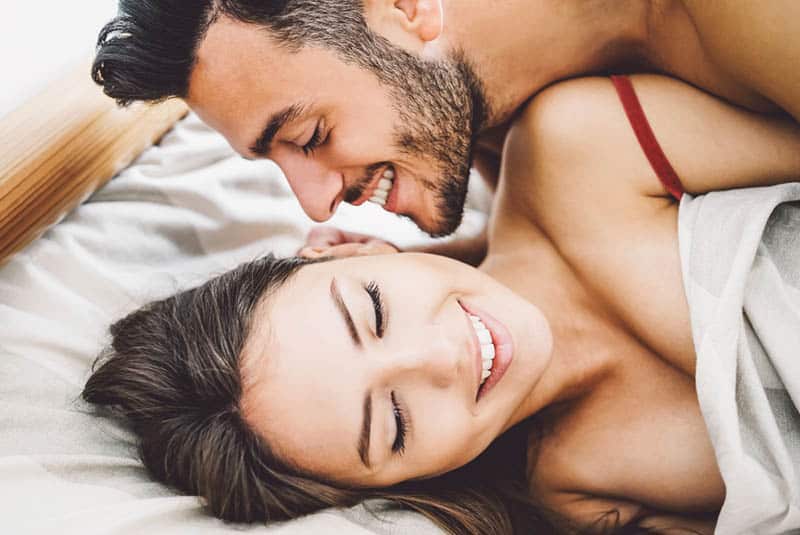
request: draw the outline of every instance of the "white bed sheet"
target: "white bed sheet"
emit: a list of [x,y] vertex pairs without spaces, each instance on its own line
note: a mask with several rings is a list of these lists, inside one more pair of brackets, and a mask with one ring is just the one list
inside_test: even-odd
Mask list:
[[[227,525],[206,515],[197,497],[180,496],[147,477],[135,454],[135,437],[116,421],[94,416],[78,398],[94,357],[107,341],[106,332],[109,323],[147,301],[196,284],[239,263],[270,251],[286,256],[297,250],[311,225],[298,206],[278,168],[270,162],[250,162],[236,156],[223,139],[190,114],[160,143],[37,241],[0,269],[0,531],[7,533],[167,533],[224,533],[245,531],[286,534],[329,533],[412,533],[437,532],[427,521],[409,512],[384,516],[388,522],[378,521],[359,507],[342,511],[326,511],[281,525],[244,527]],[[402,246],[427,240],[411,223],[371,206],[356,208],[347,206],[330,222],[340,227],[380,234]],[[459,233],[472,234],[485,223],[486,193],[473,187],[469,209]]]

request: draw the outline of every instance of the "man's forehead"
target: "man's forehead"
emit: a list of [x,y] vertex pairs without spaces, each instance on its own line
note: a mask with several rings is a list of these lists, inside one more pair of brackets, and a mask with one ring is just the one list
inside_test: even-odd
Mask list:
[[309,87],[302,83],[338,75],[348,66],[331,50],[325,47],[309,45],[293,51],[284,46],[264,27],[223,17],[210,26],[196,53],[196,61],[190,79],[190,99],[194,86],[205,84],[235,84],[252,89],[254,84],[272,89],[278,94],[290,95]]
[[276,53],[280,51],[289,53],[285,48],[280,46],[278,42],[272,35],[267,28],[261,25],[240,21],[227,16],[222,16],[215,20],[207,29],[197,49],[197,59],[212,59],[223,55],[233,58],[249,50],[256,49],[271,49]]
[[282,73],[288,71],[288,66],[281,67],[285,62],[277,61],[283,53],[274,44],[264,30],[249,24],[222,19],[212,24],[197,51],[195,64],[190,75],[187,99],[189,103],[202,108],[212,108],[218,113],[237,107],[245,107],[257,99],[274,99],[280,88]]
[[339,77],[347,67],[331,51],[316,47],[303,48],[296,52],[290,51],[278,44],[263,27],[226,18],[222,18],[212,24],[198,49],[196,63],[190,76],[187,101],[196,113],[210,126],[223,134],[240,153],[244,154],[277,114],[293,107],[307,107],[318,100],[319,94],[328,84],[324,81]]

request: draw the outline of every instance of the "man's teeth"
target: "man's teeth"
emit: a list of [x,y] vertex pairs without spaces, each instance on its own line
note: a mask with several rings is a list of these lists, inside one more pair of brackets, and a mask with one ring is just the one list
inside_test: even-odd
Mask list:
[[474,329],[479,340],[482,360],[482,365],[481,386],[491,374],[491,369],[495,355],[495,348],[490,333],[478,316],[469,315]]
[[392,187],[394,178],[395,177],[394,172],[391,168],[387,168],[384,172],[382,177],[379,181],[375,190],[368,200],[381,206],[385,205]]

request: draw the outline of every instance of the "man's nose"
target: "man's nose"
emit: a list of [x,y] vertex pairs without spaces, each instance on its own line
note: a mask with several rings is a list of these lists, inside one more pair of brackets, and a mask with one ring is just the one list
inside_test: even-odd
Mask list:
[[343,175],[335,170],[328,167],[317,160],[303,156],[288,155],[281,157],[275,157],[276,162],[284,173],[294,193],[306,214],[313,220],[317,222],[322,222],[331,218],[342,198],[345,185]]
[[398,351],[387,351],[383,358],[381,369],[383,381],[389,384],[406,381],[411,379],[432,385],[437,388],[447,388],[457,381],[462,356],[455,345],[442,338],[437,338],[418,345],[414,347]]

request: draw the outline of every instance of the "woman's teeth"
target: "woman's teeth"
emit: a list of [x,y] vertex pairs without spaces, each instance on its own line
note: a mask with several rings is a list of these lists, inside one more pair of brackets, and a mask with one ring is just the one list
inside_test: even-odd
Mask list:
[[381,206],[385,205],[392,187],[395,176],[394,172],[391,168],[387,168],[384,172],[382,177],[379,181],[375,190],[368,200]]
[[482,364],[481,386],[491,374],[491,369],[495,355],[495,348],[490,333],[478,316],[469,315],[470,318],[480,344]]

